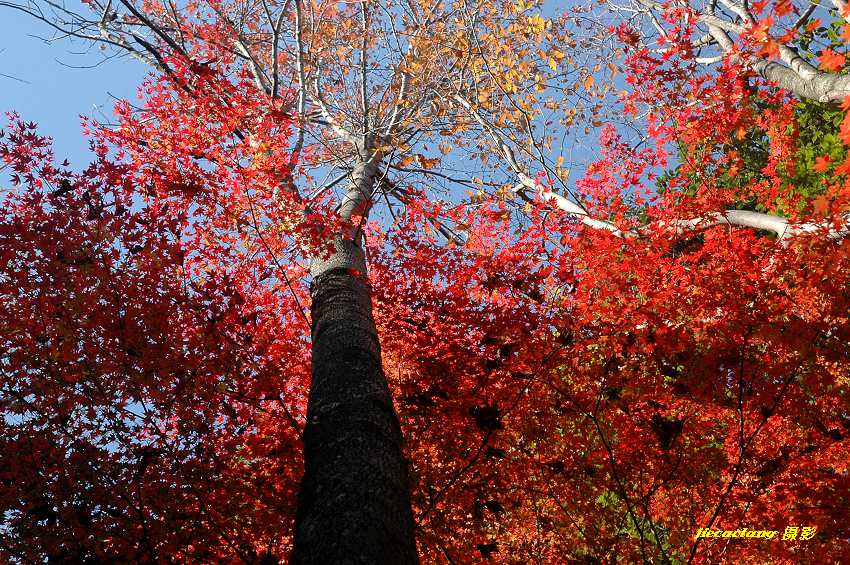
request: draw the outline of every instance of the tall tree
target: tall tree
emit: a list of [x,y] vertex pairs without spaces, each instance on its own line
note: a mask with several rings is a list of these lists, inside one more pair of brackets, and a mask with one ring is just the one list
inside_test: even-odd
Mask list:
[[[181,87],[197,98],[206,97],[204,75],[214,71],[248,72],[253,80],[252,103],[264,105],[272,116],[284,108],[298,127],[290,150],[316,171],[342,171],[334,179],[310,192],[283,175],[277,182],[305,215],[311,211],[312,197],[345,180],[340,201],[331,255],[308,253],[312,258],[313,384],[304,437],[306,458],[295,555],[306,562],[333,562],[352,552],[386,548],[385,556],[363,555],[363,562],[413,562],[414,549],[401,440],[382,370],[368,287],[359,281],[367,272],[359,232],[377,198],[407,199],[401,176],[420,175],[475,188],[504,183],[497,171],[487,179],[459,178],[432,169],[455,145],[470,146],[471,152],[504,154],[511,173],[520,176],[520,190],[535,190],[535,186],[492,123],[512,123],[516,144],[533,135],[534,112],[542,94],[560,87],[568,74],[588,74],[574,65],[561,70],[566,54],[556,45],[566,38],[562,20],[544,19],[534,3],[469,2],[449,5],[427,2],[257,2],[249,4],[202,3],[90,3],[94,16],[75,13],[61,6],[10,3],[72,36],[107,43],[180,80]],[[269,158],[277,149],[259,142],[257,132],[236,122],[232,134],[255,143],[259,150],[253,160]],[[471,142],[470,127],[488,133],[495,144]],[[216,93],[229,108],[236,104],[227,91]],[[562,100],[549,96],[550,111],[559,111]],[[343,528],[336,522],[342,517],[359,526]],[[350,445],[346,457],[339,455],[340,442]],[[448,227],[439,225],[448,238],[457,238]],[[396,548],[379,540],[399,540]],[[494,116],[489,122],[480,112]]]

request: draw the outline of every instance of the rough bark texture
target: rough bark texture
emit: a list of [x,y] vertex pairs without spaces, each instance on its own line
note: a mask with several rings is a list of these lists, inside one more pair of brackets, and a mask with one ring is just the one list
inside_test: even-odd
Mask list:
[[300,489],[294,549],[290,563],[301,565],[330,565],[334,564],[405,565],[418,563],[405,460],[402,451],[402,436],[382,366],[379,343],[371,310],[369,287],[353,268],[316,269],[312,287],[313,351],[312,380],[305,433],[305,474]]

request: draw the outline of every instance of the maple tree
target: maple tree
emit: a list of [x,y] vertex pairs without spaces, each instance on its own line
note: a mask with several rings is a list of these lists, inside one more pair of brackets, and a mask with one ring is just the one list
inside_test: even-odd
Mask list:
[[[524,3],[504,24],[497,4],[482,3],[476,16],[423,3],[408,15],[415,43],[396,66],[377,60],[406,52],[370,44],[395,33],[363,33],[375,25],[374,4],[300,4],[188,7],[122,4],[129,16],[95,4],[103,16],[88,29],[152,62],[163,74],[144,83],[142,107],[120,103],[115,124],[89,125],[98,160],[79,175],[53,163],[47,141],[14,117],[1,155],[22,187],[6,192],[3,222],[4,411],[3,550],[12,561],[158,560],[276,562],[294,550],[293,562],[330,562],[359,553],[364,563],[417,561],[433,562],[694,561],[840,561],[846,557],[847,429],[847,273],[844,152],[801,159],[800,103],[762,82],[741,59],[729,56],[718,73],[699,72],[689,27],[678,28],[662,55],[636,47],[632,30],[622,27],[632,92],[625,109],[649,108],[649,148],[635,150],[608,127],[600,139],[603,156],[566,197],[555,190],[566,178],[540,154],[552,144],[536,134],[528,112],[549,101],[526,97],[537,90],[523,62],[557,71],[558,55],[515,49],[517,33],[533,44],[554,26]],[[476,191],[465,197],[443,196],[387,172],[417,173],[420,179],[456,176],[449,152],[425,154],[427,142],[463,144],[475,132],[469,151],[504,164],[489,180],[459,180]],[[794,543],[692,539],[698,527],[783,529],[786,524],[817,526],[818,537]],[[299,185],[329,163],[340,163],[349,186],[337,197],[321,182],[312,196]],[[405,204],[382,222],[370,221],[367,210],[385,196]],[[762,167],[742,162],[747,132],[758,130]],[[798,189],[796,166],[808,169],[818,197]],[[508,59],[498,73],[485,70],[493,51]],[[277,52],[284,25],[296,49]],[[651,188],[662,168],[669,168],[661,195]],[[340,10],[314,26],[303,23],[331,8]],[[674,169],[668,152],[673,145],[686,148]],[[469,62],[469,69],[429,57],[441,55]],[[747,165],[754,173],[743,182],[729,182]],[[154,43],[137,31],[145,26],[158,36]],[[445,40],[456,29],[461,47]],[[263,36],[256,22],[275,24]]]

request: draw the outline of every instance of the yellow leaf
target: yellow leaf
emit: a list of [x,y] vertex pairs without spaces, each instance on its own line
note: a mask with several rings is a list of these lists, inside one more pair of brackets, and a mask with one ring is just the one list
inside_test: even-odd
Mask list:
[[549,60],[549,66],[553,71],[557,71],[557,62],[554,58],[550,57]]
[[584,79],[583,83],[584,87],[586,90],[590,90],[594,83],[594,79],[592,75],[587,75]]
[[534,33],[541,33],[545,30],[546,26],[546,22],[538,13],[528,18],[528,22]]
[[545,91],[545,85],[544,85],[542,80],[539,75],[536,77],[535,84],[535,88],[537,92],[541,92]]

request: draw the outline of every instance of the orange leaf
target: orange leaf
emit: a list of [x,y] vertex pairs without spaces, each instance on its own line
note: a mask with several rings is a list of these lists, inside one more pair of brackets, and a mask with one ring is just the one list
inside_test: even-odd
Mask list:
[[813,209],[816,214],[825,214],[829,211],[831,203],[831,199],[826,196],[820,196],[813,201]]
[[819,57],[820,65],[823,68],[827,70],[837,71],[841,69],[845,62],[845,55],[834,52],[832,49],[825,49]]
[[420,166],[425,169],[431,169],[435,167],[439,162],[439,158],[427,158],[421,154],[417,154],[416,158]]
[[815,164],[813,165],[813,169],[818,172],[822,173],[827,171],[832,163],[832,159],[830,155],[823,155],[825,156],[820,156],[815,159]]
[[797,28],[791,28],[786,33],[779,37],[780,42],[785,43],[791,43],[796,39],[798,31]]
[[844,175],[850,173],[850,158],[848,158],[837,167],[834,172],[837,175]]
[[779,47],[776,41],[768,38],[763,44],[761,48],[758,50],[758,54],[765,57],[770,58],[779,58]]
[[774,13],[779,16],[783,16],[788,14],[792,12],[792,6],[790,0],[778,0],[775,4]]

